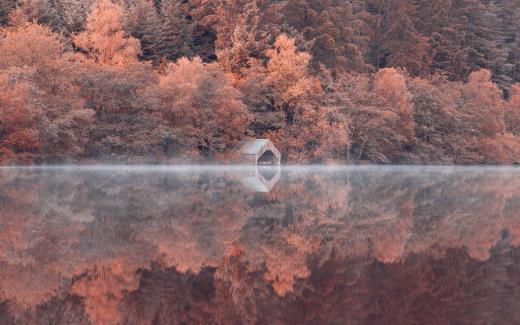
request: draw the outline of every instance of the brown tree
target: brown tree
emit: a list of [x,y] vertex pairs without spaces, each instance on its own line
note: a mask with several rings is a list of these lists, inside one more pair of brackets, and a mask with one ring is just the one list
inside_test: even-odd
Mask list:
[[58,35],[52,32],[48,27],[32,23],[28,23],[21,26],[9,28],[0,31],[0,69],[4,69],[10,67],[36,66],[48,63],[61,57],[64,49]]
[[338,89],[340,100],[350,107],[349,113],[352,117],[352,124],[353,144],[352,151],[354,159],[358,159],[382,162],[393,162],[406,161],[412,158],[408,156],[415,141],[415,122],[413,116],[413,109],[411,101],[411,95],[406,84],[405,75],[399,70],[392,68],[385,68],[376,73],[372,81],[361,75],[344,75],[339,81]]
[[276,105],[280,108],[284,108],[288,106],[295,105],[302,99],[309,95],[311,92],[320,90],[320,86],[318,80],[309,75],[308,68],[311,57],[308,53],[302,52],[298,52],[295,45],[295,40],[289,38],[285,35],[282,35],[277,38],[273,49],[269,49],[266,53],[269,60],[267,67],[267,77],[265,82],[272,90],[271,92]]
[[[5,105],[6,114],[18,113],[26,116],[24,121],[6,119],[5,128],[30,128],[23,133],[27,143],[34,143],[29,146],[33,154],[37,148],[40,160],[68,159],[82,155],[87,139],[86,130],[94,112],[84,108],[84,102],[78,95],[78,87],[73,77],[76,64],[73,57],[63,55],[63,45],[56,34],[52,33],[49,28],[35,24],[27,24],[22,26],[5,29],[5,36],[0,45],[2,74],[4,75],[4,82],[12,86],[6,88],[7,92],[22,88],[24,96],[14,96],[13,100]],[[28,126],[28,121],[32,121],[32,126]],[[17,149],[20,154],[25,150]]]
[[135,62],[138,56],[141,52],[139,41],[132,37],[125,37],[125,33],[123,29],[123,11],[121,7],[113,3],[109,0],[99,0],[94,4],[93,9],[86,22],[86,30],[74,37],[74,43],[87,54],[88,57],[101,64],[127,64]]
[[241,101],[241,93],[234,88],[229,80],[217,64],[205,64],[198,58],[191,60],[184,58],[175,63],[170,64],[165,75],[160,77],[158,90],[162,109],[162,113],[171,124],[176,129],[188,148],[205,156],[212,156],[224,152],[240,142],[244,136],[249,119],[249,115],[244,105]]
[[27,105],[27,101],[29,94],[29,86],[27,83],[10,80],[9,75],[5,73],[0,75],[0,162],[6,162],[10,160],[17,160],[34,159],[38,151],[41,147],[39,136],[39,131],[37,126],[41,120],[42,114],[41,110],[37,107]]

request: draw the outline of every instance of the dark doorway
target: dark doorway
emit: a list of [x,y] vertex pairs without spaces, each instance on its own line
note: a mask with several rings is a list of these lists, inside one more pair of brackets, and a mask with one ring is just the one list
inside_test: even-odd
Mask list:
[[268,150],[267,150],[260,156],[257,162],[258,165],[273,165],[277,164],[278,160],[277,158],[272,151]]

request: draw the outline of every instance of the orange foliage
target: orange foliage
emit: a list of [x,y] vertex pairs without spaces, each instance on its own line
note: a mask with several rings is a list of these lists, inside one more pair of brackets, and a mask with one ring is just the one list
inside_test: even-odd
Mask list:
[[277,131],[269,133],[268,137],[272,139],[281,149],[288,162],[326,162],[339,161],[348,157],[348,153],[350,144],[350,137],[348,128],[349,120],[339,114],[336,107],[312,107],[308,105],[303,105],[297,110],[292,118],[292,123],[286,123],[284,127]]
[[58,35],[52,32],[49,27],[32,23],[27,23],[18,27],[14,27],[0,30],[0,69],[4,69],[11,67],[38,66],[58,59],[63,54],[63,47]]
[[285,35],[279,35],[274,45],[274,48],[266,51],[266,54],[269,59],[267,66],[267,77],[265,81],[272,89],[272,93],[275,99],[280,106],[284,105],[295,104],[300,99],[304,98],[314,92],[319,92],[321,88],[317,79],[310,76],[307,70],[311,57],[308,53],[302,52],[297,52],[294,39],[289,38]]
[[463,87],[462,92],[461,105],[459,108],[460,113],[463,114],[464,122],[473,124],[475,135],[485,137],[492,137],[505,131],[505,127],[503,119],[503,110],[501,93],[497,85],[493,83],[491,79],[492,75],[490,71],[486,70],[480,70],[475,72],[471,73],[467,84]]
[[341,100],[352,104],[351,109],[354,146],[353,148],[354,158],[387,163],[392,162],[405,161],[409,159],[406,155],[415,140],[415,124],[413,107],[411,101],[411,94],[406,84],[404,75],[399,70],[392,68],[385,68],[375,74],[373,78],[373,89],[371,89],[370,80],[364,76],[354,75],[346,75],[341,79],[338,91]]
[[191,60],[182,57],[177,63],[169,65],[166,74],[161,76],[158,89],[163,115],[173,126],[181,130],[180,136],[185,139],[189,146],[204,155],[212,155],[216,153],[221,153],[232,148],[243,139],[249,118],[249,114],[241,100],[241,93],[232,86],[231,82],[217,64],[205,64],[198,58]]
[[138,56],[141,52],[139,41],[132,37],[125,37],[125,33],[123,29],[123,17],[124,13],[121,7],[113,3],[109,0],[99,0],[94,4],[93,9],[86,23],[86,30],[74,37],[74,44],[86,52],[88,57],[101,64],[130,64],[136,62]]
[[[468,7],[464,1],[456,4],[367,1],[371,10],[351,3],[343,5],[320,0],[285,2],[232,0],[216,2],[198,0],[190,4],[141,1],[123,4],[109,0],[61,0],[57,3],[46,0],[23,0],[16,9],[10,1],[0,4],[2,26],[0,32],[0,74],[10,76],[2,100],[6,108],[0,131],[1,160],[70,161],[84,158],[147,162],[213,159],[229,160],[236,145],[246,137],[271,138],[282,151],[284,161],[300,163],[363,160],[380,163],[512,163],[520,161],[519,85],[508,86],[518,80],[516,62],[505,63],[516,55],[517,44],[500,45],[507,53],[501,53],[494,42],[487,42],[489,29],[480,15],[485,7]],[[437,28],[436,24],[463,26],[454,18],[448,19],[449,14],[475,17],[468,27],[453,35]],[[491,10],[496,19],[516,20],[509,12],[520,8],[508,2],[501,13]],[[444,14],[432,18],[427,15],[445,6]]]
[[97,266],[84,274],[74,281],[71,287],[71,292],[85,299],[85,309],[91,321],[95,325],[117,325],[122,323],[122,317],[119,311],[119,306],[123,298],[125,293],[136,289],[139,282],[139,277],[135,272],[134,268],[130,267],[123,261],[115,260]]
[[374,87],[373,91],[378,101],[376,105],[379,109],[395,113],[398,117],[397,123],[400,125],[395,129],[402,136],[404,141],[408,142],[412,141],[414,136],[415,122],[413,118],[413,108],[410,99],[412,98],[405,82],[405,78],[398,70],[391,68],[386,68],[377,72],[374,78]]
[[272,284],[274,290],[278,295],[283,296],[292,291],[293,291],[294,282],[298,279],[306,278],[310,275],[310,271],[307,266],[306,260],[306,256],[311,253],[319,250],[319,243],[314,243],[312,238],[309,240],[296,235],[290,235],[284,234],[285,243],[281,246],[285,248],[276,247],[265,249],[265,262],[267,267],[267,271],[263,277]]
[[6,74],[0,76],[0,160],[8,160],[17,157],[22,158],[31,158],[30,154],[35,154],[40,149],[41,145],[37,126],[42,116],[42,111],[37,107],[31,105],[27,105],[28,89],[28,84],[23,82],[18,82],[9,80],[9,76]]

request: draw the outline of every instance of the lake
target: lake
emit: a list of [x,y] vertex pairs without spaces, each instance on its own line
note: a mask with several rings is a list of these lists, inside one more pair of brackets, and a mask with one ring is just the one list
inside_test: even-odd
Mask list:
[[0,324],[305,324],[520,324],[520,167],[412,167],[408,166],[288,167],[134,166],[65,167],[0,169]]

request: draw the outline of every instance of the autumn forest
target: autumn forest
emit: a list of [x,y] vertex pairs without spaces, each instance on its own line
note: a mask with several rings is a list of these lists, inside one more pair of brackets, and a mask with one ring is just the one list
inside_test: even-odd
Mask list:
[[133,163],[231,161],[236,146],[246,138],[270,138],[282,152],[284,163],[366,162],[410,164],[511,164],[520,162],[520,2],[516,0],[95,0],[0,0],[0,164],[64,163],[108,161]]

